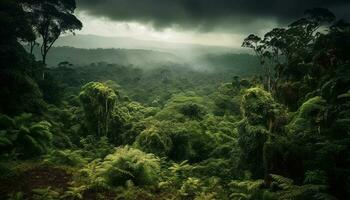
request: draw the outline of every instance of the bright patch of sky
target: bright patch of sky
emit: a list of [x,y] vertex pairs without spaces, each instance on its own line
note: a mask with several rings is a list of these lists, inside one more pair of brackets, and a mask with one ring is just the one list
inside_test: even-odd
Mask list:
[[142,24],[135,22],[120,22],[112,21],[105,17],[100,17],[90,16],[86,13],[82,11],[78,11],[77,16],[82,22],[84,25],[83,30],[75,32],[78,34],[86,34],[102,36],[115,37],[127,37],[144,40],[149,40],[162,41],[176,43],[185,43],[207,45],[218,46],[235,47],[239,47],[243,40],[246,35],[229,33],[211,32],[199,32],[187,30],[180,31],[173,28],[167,28],[163,30],[156,30],[151,26],[146,24]]

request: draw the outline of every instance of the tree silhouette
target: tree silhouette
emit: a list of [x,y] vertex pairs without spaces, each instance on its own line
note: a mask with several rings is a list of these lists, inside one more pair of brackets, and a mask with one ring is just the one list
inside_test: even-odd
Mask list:
[[328,10],[323,8],[314,8],[306,11],[303,18],[297,20],[285,28],[276,28],[265,34],[263,38],[260,37],[253,34],[249,35],[243,42],[242,47],[250,48],[253,49],[261,64],[266,71],[266,82],[265,84],[268,91],[276,95],[277,91],[278,83],[282,77],[286,79],[300,80],[306,73],[306,68],[296,68],[295,63],[311,63],[312,53],[314,45],[322,34],[320,29],[329,29],[329,24],[335,20],[335,15]]
[[31,22],[34,29],[40,36],[42,40],[41,49],[42,60],[43,64],[46,64],[47,55],[52,46],[62,33],[66,33],[69,32],[74,33],[75,30],[79,30],[82,28],[82,24],[74,15],[74,13],[76,6],[75,0],[23,0],[23,8],[31,14]]

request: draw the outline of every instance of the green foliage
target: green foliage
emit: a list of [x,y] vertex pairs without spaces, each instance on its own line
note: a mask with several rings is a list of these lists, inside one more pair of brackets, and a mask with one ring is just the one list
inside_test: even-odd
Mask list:
[[67,149],[68,150],[55,150],[51,151],[47,156],[46,154],[44,161],[53,165],[64,165],[76,167],[79,166],[84,166],[82,165],[86,164],[86,160],[81,156],[81,152],[79,151],[75,151]]
[[35,37],[27,15],[18,1],[5,0],[0,2],[1,15],[0,26],[5,28],[0,32],[0,36],[2,39],[0,46],[0,109],[1,113],[11,116],[17,115],[23,112],[32,112],[39,113],[43,110],[44,104],[41,93],[35,80],[35,76],[37,75],[37,71],[41,71],[42,66],[36,62],[34,60],[25,50],[20,43],[20,41],[29,41]]
[[[46,64],[46,57],[48,52],[52,46],[61,34],[69,32],[74,33],[75,30],[79,30],[82,28],[82,24],[74,15],[74,11],[76,7],[75,0],[73,1],[60,0],[54,1],[29,1],[25,0],[21,1],[27,9],[27,14],[30,19],[30,24],[38,35],[42,38],[41,49],[42,58],[43,64]],[[28,41],[35,44],[36,37]]]
[[1,117],[2,125],[0,133],[2,153],[8,153],[14,150],[20,157],[27,158],[39,156],[46,153],[51,145],[52,139],[52,133],[50,132],[51,124],[45,121],[37,122],[32,122],[30,118],[33,116],[29,114],[23,114],[20,116],[18,116],[12,119],[7,116],[2,115]]
[[[241,87],[239,83],[233,82],[235,83],[229,83],[221,84],[218,90],[215,94],[213,94],[214,101],[216,108],[214,112],[217,115],[221,115],[230,114],[239,115],[240,113],[241,96],[240,91],[240,87]],[[235,81],[239,82],[239,79]]]
[[82,87],[82,90],[79,96],[81,102],[84,110],[85,111],[86,123],[89,133],[99,138],[105,136],[112,142],[116,144],[118,143],[121,144],[122,136],[121,132],[126,132],[125,126],[126,122],[127,115],[123,109],[116,107],[117,99],[117,95],[114,90],[110,88],[106,85],[102,83],[96,82],[91,82]]
[[200,180],[196,178],[188,177],[182,185],[179,191],[180,195],[185,197],[188,198],[192,198],[194,197],[201,192],[201,180]]
[[139,121],[154,115],[159,111],[160,111],[160,108],[156,107],[146,107],[141,104],[137,102],[128,102],[125,107],[126,107],[130,116],[132,121],[138,122]]
[[204,109],[200,106],[196,104],[192,103],[188,103],[183,105],[182,105],[180,109],[180,112],[184,115],[192,119],[201,119],[203,117],[204,113]]
[[32,191],[34,194],[32,198],[34,199],[32,200],[45,200],[43,199],[50,200],[55,200],[59,199],[60,195],[57,191],[51,189],[50,185],[49,187],[45,188],[41,188],[33,189]]
[[9,155],[5,157],[3,156],[0,157],[0,180],[3,179],[5,179],[9,177],[12,177],[16,175],[16,172],[15,168],[18,163],[15,161],[13,161],[13,158],[17,155]]
[[253,174],[253,178],[262,177],[264,171],[262,166],[263,160],[263,149],[264,145],[268,138],[269,133],[267,129],[262,125],[254,126],[250,125],[247,120],[243,120],[240,124],[238,128],[238,143],[241,149],[240,161],[242,165],[247,167]]
[[[336,18],[329,11],[320,8],[308,10],[304,18],[294,22],[287,27],[273,29],[261,37],[251,34],[244,41],[242,46],[254,49],[263,69],[255,69],[258,60],[249,55],[207,55],[199,58],[208,71],[195,70],[186,64],[152,64],[146,69],[140,56],[157,54],[142,50],[79,50],[67,48],[54,48],[60,50],[86,52],[93,57],[102,57],[101,51],[108,57],[115,53],[124,55],[126,61],[129,56],[124,52],[135,53],[141,66],[127,66],[122,64],[94,63],[89,65],[75,66],[67,62],[60,63],[58,68],[46,68],[27,53],[18,41],[36,43],[31,24],[39,34],[48,33],[47,38],[43,38],[43,62],[50,47],[62,32],[82,28],[73,15],[76,1],[24,1],[28,12],[34,12],[37,21],[31,21],[18,2],[5,0],[0,2],[1,16],[0,25],[7,28],[0,31],[3,40],[0,45],[0,112],[8,115],[0,114],[0,189],[5,184],[12,186],[9,178],[26,182],[26,168],[17,164],[25,162],[16,158],[36,158],[49,152],[42,161],[57,166],[69,167],[74,175],[70,186],[61,195],[50,186],[32,191],[33,199],[81,199],[85,198],[109,199],[111,194],[118,199],[248,199],[252,200],[327,199],[349,199],[350,116],[349,29],[350,25],[344,21],[333,22]],[[18,199],[28,196],[25,185],[22,193],[15,193],[9,198]],[[257,76],[240,78],[236,75],[264,71]],[[44,18],[61,12],[46,24],[39,25]],[[69,15],[72,21],[64,23],[58,18]],[[245,69],[231,66],[236,63],[246,63]],[[59,26],[49,32],[41,28]],[[50,7],[52,11],[44,9],[44,4]],[[17,115],[24,112],[34,113]],[[320,27],[326,31],[318,31]]]
[[273,187],[276,191],[276,196],[280,199],[295,199],[297,200],[310,199],[314,200],[319,199],[336,199],[333,197],[325,193],[327,187],[323,185],[309,184],[298,186],[300,185],[294,185],[292,180],[284,177],[282,176],[272,174],[271,176],[273,181],[272,184],[272,189]]
[[240,169],[238,169],[238,157],[235,158],[237,159],[217,159],[211,158],[201,162],[194,165],[193,173],[199,177],[207,179],[211,177],[217,177],[224,181],[228,181],[231,180],[236,177],[240,174]]
[[136,146],[146,152],[154,153],[155,154],[159,156],[164,156],[169,155],[170,152],[172,148],[172,141],[170,137],[167,133],[153,125],[149,128],[143,131],[137,138],[136,142]]
[[317,96],[305,102],[299,109],[296,115],[289,125],[287,126],[291,134],[305,135],[310,134],[319,134],[320,132],[320,124],[324,118],[326,102],[322,97]]
[[153,195],[145,189],[135,186],[132,181],[127,181],[126,183],[126,187],[117,189],[118,194],[116,198],[118,200],[128,200],[143,199],[147,198],[152,199]]
[[195,168],[189,164],[188,163],[187,161],[182,161],[184,162],[177,163],[173,163],[169,168],[170,172],[174,175],[175,175],[175,182],[179,183],[178,182],[183,180],[190,175],[191,171]]
[[187,120],[200,120],[204,115],[206,110],[210,109],[213,107],[210,102],[211,101],[208,101],[204,98],[196,95],[195,93],[190,92],[186,94],[184,94],[174,95],[166,104],[162,110],[155,115],[155,119],[159,120],[163,120],[183,122]]
[[251,88],[247,90],[246,90],[244,94],[243,94],[241,107],[243,115],[248,121],[249,124],[254,125],[261,124],[265,124],[267,120],[270,116],[269,117],[274,102],[272,97],[271,94],[260,88]]
[[15,128],[16,124],[15,125],[15,120],[6,115],[0,115],[0,128],[2,129],[11,128]]
[[108,135],[110,121],[112,117],[112,113],[115,107],[117,96],[113,90],[105,85],[101,83],[95,82],[91,82],[82,87],[82,91],[79,96],[81,102],[83,106],[88,125],[90,129],[97,137],[106,136]]
[[175,161],[179,161],[188,160],[192,162],[198,162],[203,160],[209,157],[210,153],[216,148],[216,143],[219,139],[219,136],[212,134],[208,131],[205,131],[204,127],[205,125],[195,120],[191,120],[184,123],[176,123],[169,121],[163,121],[159,122],[155,121],[151,121],[148,128],[139,135],[136,141],[135,145],[147,152],[153,153],[159,156],[166,156],[171,159]]
[[36,156],[39,155],[43,154],[47,152],[49,147],[52,140],[52,135],[50,131],[50,128],[51,124],[43,121],[32,125],[29,129],[25,127],[20,128],[16,141],[18,142],[20,146],[18,148],[21,153],[26,157]]
[[[0,112],[13,116],[14,115],[18,115],[24,112],[28,112],[39,113],[44,110],[45,104],[42,98],[42,93],[39,88],[35,80],[27,74],[22,74],[24,72],[12,70],[14,71],[7,70],[9,71],[2,71],[0,74],[1,85],[0,88]],[[22,94],[18,96],[16,94]]]
[[262,199],[261,198],[261,194],[260,189],[262,188],[263,184],[263,180],[259,180],[253,181],[246,180],[244,181],[231,181],[229,184],[230,195],[230,199],[239,200]]
[[101,162],[94,162],[90,164],[92,168],[88,168],[84,169],[82,173],[86,176],[89,177],[92,183],[92,187],[98,187],[102,186],[105,187],[124,186],[127,181],[130,180],[136,185],[142,185],[140,186],[150,185],[148,186],[157,184],[159,178],[158,176],[160,169],[159,159],[152,154],[147,154],[137,149],[136,149],[127,146],[123,147],[119,147],[114,153],[109,155]]
[[83,195],[82,193],[88,188],[84,185],[77,187],[68,187],[68,190],[65,191],[63,195],[60,195],[60,199],[72,199],[74,200],[79,199],[83,199]]
[[88,136],[86,137],[81,139],[80,142],[82,146],[82,153],[84,157],[90,160],[98,159],[102,159],[109,154],[113,153],[115,151],[115,147],[110,143],[109,142],[107,137],[102,137],[98,139],[97,139],[92,136]]
[[24,194],[21,192],[18,192],[10,194],[8,200],[24,200]]
[[272,163],[273,152],[268,149],[274,145],[268,145],[277,137],[283,134],[287,116],[285,109],[272,98],[271,94],[260,88],[250,88],[245,91],[242,98],[242,103],[241,107],[243,115],[243,119],[238,126],[238,143],[241,149],[241,154],[240,159],[241,165],[246,166],[253,174],[253,178],[262,178],[264,173],[270,169],[271,161]]
[[307,171],[305,174],[305,178],[303,183],[306,184],[311,184],[326,185],[327,179],[325,172],[320,170],[315,170],[313,171]]

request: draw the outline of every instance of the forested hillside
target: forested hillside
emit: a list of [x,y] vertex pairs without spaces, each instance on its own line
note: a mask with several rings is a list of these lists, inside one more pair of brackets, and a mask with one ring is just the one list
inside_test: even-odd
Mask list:
[[[135,49],[81,49],[69,47],[52,47],[51,52],[48,56],[47,61],[48,67],[57,67],[60,63],[70,62],[68,63],[80,66],[89,65],[93,63],[97,64],[101,63],[107,64],[134,65],[135,67],[145,69],[156,68],[162,65],[170,65],[187,64],[189,68],[195,68],[203,71],[226,71],[233,72],[237,74],[251,75],[262,71],[257,60],[253,55],[249,54],[217,53],[218,54],[198,53],[197,51],[196,56],[185,59],[178,55],[171,53],[151,50]],[[38,59],[40,59],[41,55],[40,49],[36,48],[33,52],[34,56]]]
[[[69,47],[52,47],[51,53],[48,57],[48,62],[46,63],[50,66],[56,66],[60,63],[65,61],[77,65],[87,65],[93,63],[105,62],[108,63],[116,63],[124,65],[153,65],[159,63],[164,63],[175,62],[179,59],[174,55],[169,53],[149,50],[137,49],[80,49]],[[35,57],[40,59],[41,55],[40,48],[33,51]]]
[[[242,43],[242,48],[250,48],[256,55],[230,54],[204,55],[195,62],[184,62],[171,55],[171,62],[147,63],[154,53],[142,50],[127,50],[141,52],[141,60],[137,66],[112,60],[85,62],[108,54],[108,50],[94,50],[60,49],[66,51],[80,51],[79,56],[72,55],[75,60],[85,60],[78,64],[62,60],[56,65],[50,64],[50,53],[55,54],[59,49],[50,49],[61,34],[80,30],[83,25],[74,15],[76,1],[52,0],[1,0],[0,5],[0,25],[5,28],[0,30],[0,199],[69,200],[81,199],[156,200],[162,199],[207,200],[292,200],[350,199],[350,24],[344,20],[336,19],[335,15],[326,9],[317,8],[306,11],[304,17],[283,28],[275,28],[262,36],[251,34]],[[38,37],[44,38],[43,43],[38,46],[36,42]],[[158,59],[167,59],[164,53]],[[132,59],[139,59],[137,53]]]

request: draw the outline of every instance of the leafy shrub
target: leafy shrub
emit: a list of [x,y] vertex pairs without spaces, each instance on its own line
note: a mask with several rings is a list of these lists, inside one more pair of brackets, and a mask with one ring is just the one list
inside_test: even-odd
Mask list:
[[[136,141],[136,146],[146,152],[155,154],[162,157],[165,156],[175,161],[189,160],[191,162],[199,162],[208,158],[211,152],[216,148],[217,144],[218,138],[215,134],[211,134],[209,131],[205,131],[204,126],[206,125],[194,120],[190,120],[184,123],[168,121],[152,122],[151,123],[148,128],[139,135]],[[226,142],[227,138],[225,138]]]
[[224,83],[226,84],[221,84],[217,92],[213,94],[213,97],[216,108],[214,111],[215,114],[221,116],[228,114],[239,115],[240,113],[240,105],[241,95],[239,92],[239,86],[234,86],[233,84],[229,83]]
[[230,195],[230,199],[236,200],[247,199],[247,200],[252,199],[262,199],[261,196],[261,191],[263,183],[263,180],[257,180],[251,181],[253,180],[248,180],[240,181],[234,180],[229,183],[229,189],[231,194]]
[[327,177],[325,172],[320,170],[315,170],[311,171],[307,171],[305,174],[304,184],[314,184],[325,185],[327,182]]
[[81,139],[80,142],[82,146],[83,151],[81,152],[83,156],[90,160],[99,159],[97,158],[102,159],[109,154],[113,153],[115,150],[114,146],[108,142],[108,138],[107,137],[95,138],[95,137],[91,135]]
[[93,162],[89,165],[82,171],[83,175],[88,177],[91,181],[92,187],[102,187],[107,188],[115,186],[123,186],[129,179],[136,185],[152,185],[157,184],[158,180],[158,175],[160,171],[160,166],[159,159],[152,154],[147,154],[137,149],[126,146],[124,147],[119,147],[114,153],[107,156],[102,162],[98,161]]
[[202,189],[201,180],[196,178],[190,177],[183,183],[183,184],[180,189],[180,195],[189,198],[193,198],[198,194],[200,193]]
[[32,199],[35,200],[44,200],[42,199],[49,200],[54,200],[59,199],[60,195],[59,192],[58,192],[50,188],[50,186],[46,188],[37,188],[32,190],[33,194],[33,195]]
[[188,164],[188,162],[186,161],[184,161],[180,163],[172,163],[172,165],[168,168],[170,173],[170,175],[165,178],[169,179],[167,181],[160,184],[165,186],[168,185],[172,185],[176,187],[181,186],[183,181],[185,181],[187,178],[188,177],[192,175],[192,172],[194,168],[192,165]]
[[239,135],[238,136],[238,143],[240,147],[241,151],[240,160],[241,165],[247,167],[253,174],[253,178],[257,178],[262,176],[264,172],[263,165],[263,149],[264,145],[267,140],[269,133],[265,126],[259,125],[253,126],[249,124],[247,120],[242,120],[238,128]]
[[82,193],[88,188],[84,185],[77,187],[68,187],[66,191],[60,196],[60,199],[73,199],[71,200],[79,199],[83,199],[83,195]]
[[194,170],[193,170],[195,174],[201,177],[207,177],[205,178],[212,177],[218,177],[222,179],[223,180],[232,180],[235,176],[235,174],[233,174],[238,172],[237,167],[237,163],[235,163],[230,160],[218,159],[211,158],[195,165]]
[[136,146],[148,153],[153,153],[159,156],[166,156],[172,159],[177,161],[186,160],[190,159],[193,155],[193,151],[191,145],[191,139],[189,131],[185,129],[183,123],[175,123],[168,121],[163,121],[161,122],[156,122],[153,124],[139,135],[136,141]]
[[51,164],[55,164],[73,166],[80,166],[86,163],[86,160],[84,160],[79,151],[75,151],[67,149],[68,150],[55,150],[51,152],[47,155],[44,161],[49,163]]
[[164,108],[155,115],[155,119],[160,120],[183,122],[189,119],[192,120],[197,120],[202,118],[205,114],[211,110],[213,106],[209,100],[200,96],[198,96],[192,92],[187,92],[189,93],[174,95],[164,106]]
[[246,90],[242,98],[241,108],[244,116],[246,117],[249,123],[253,125],[258,124],[265,124],[266,120],[268,119],[269,113],[272,108],[272,106],[274,102],[272,97],[271,94],[260,88],[251,88],[247,90]]
[[10,194],[8,199],[6,200],[24,200],[24,196],[23,192],[14,192]]
[[51,126],[50,122],[44,121],[36,122],[32,122],[32,114],[23,114],[12,119],[7,116],[2,115],[0,121],[1,121],[0,128],[0,148],[2,151],[1,153],[9,152],[14,151],[22,157],[27,158],[38,156],[46,153],[51,145],[52,139],[52,133],[50,132]]
[[173,147],[169,153],[169,158],[175,161],[178,161],[189,160],[193,157],[194,153],[193,149],[191,145],[191,135],[190,135],[188,130],[184,130],[186,129],[180,127],[180,124],[175,124],[174,123],[172,132],[169,133],[171,138]]
[[326,101],[321,97],[317,96],[317,97],[312,98],[307,101],[304,103],[302,105],[298,110],[295,117],[293,119],[287,127],[289,130],[291,134],[299,134],[303,135],[311,133],[316,133],[320,130],[318,130],[319,123],[323,120],[324,114],[326,107]]
[[21,128],[17,139],[21,145],[20,149],[22,149],[21,152],[25,156],[34,156],[43,154],[47,152],[49,147],[52,140],[52,134],[50,131],[51,124],[45,121],[41,121],[43,122],[34,123],[29,129],[23,128]]
[[118,196],[117,194],[116,200],[126,200],[145,199],[152,199],[153,195],[148,191],[143,188],[135,186],[131,181],[127,181],[125,185],[127,186],[124,188],[118,188],[117,190]]
[[330,195],[325,193],[327,188],[325,185],[319,184],[307,184],[299,186],[294,184],[293,180],[290,179],[279,175],[271,174],[272,179],[272,183],[271,186],[273,190],[275,190],[276,195],[280,200],[289,199],[303,200],[306,199],[314,200],[321,199],[335,199],[334,197]]
[[159,156],[164,156],[168,155],[172,148],[172,141],[170,137],[165,133],[154,126],[151,126],[151,127],[145,130],[137,137],[136,144],[139,148],[146,152],[153,153]]
[[182,105],[181,105],[180,109],[179,109],[182,114],[192,119],[202,119],[205,113],[203,106],[201,106],[195,103],[186,103]]

